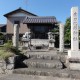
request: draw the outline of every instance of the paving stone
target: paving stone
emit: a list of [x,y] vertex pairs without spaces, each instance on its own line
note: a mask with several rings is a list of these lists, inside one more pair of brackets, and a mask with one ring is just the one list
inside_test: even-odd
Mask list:
[[80,71],[74,71],[66,69],[45,69],[41,68],[43,69],[39,68],[25,68],[21,69],[15,69],[13,72],[13,73],[20,74],[35,75],[44,76],[51,76],[56,77],[60,77],[63,78],[61,77],[66,78],[77,78],[75,79],[79,78],[80,80]]
[[57,77],[45,76],[36,76],[28,75],[16,74],[12,74],[10,75],[9,75],[5,77],[0,78],[0,80],[80,80],[80,79],[76,79],[74,78],[75,79],[67,78],[61,78]]

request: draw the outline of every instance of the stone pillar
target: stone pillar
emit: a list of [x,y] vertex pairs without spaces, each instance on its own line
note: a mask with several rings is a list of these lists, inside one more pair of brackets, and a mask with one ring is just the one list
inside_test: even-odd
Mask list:
[[79,49],[79,45],[78,32],[78,8],[76,7],[72,7],[71,10],[71,50],[78,51]]
[[71,50],[68,50],[68,54],[69,68],[72,70],[80,70],[80,56],[79,45],[78,32],[78,7],[72,7],[71,10]]
[[19,24],[14,24],[14,31],[13,42],[13,46],[17,48],[18,48],[19,38]]
[[64,52],[64,25],[61,23],[60,22],[59,29],[59,35],[60,33],[59,38],[59,50],[60,52]]
[[72,7],[71,10],[71,50],[68,51],[68,57],[70,58],[74,57],[72,58],[78,58],[79,57],[80,58],[79,48],[79,44],[78,33],[78,7]]

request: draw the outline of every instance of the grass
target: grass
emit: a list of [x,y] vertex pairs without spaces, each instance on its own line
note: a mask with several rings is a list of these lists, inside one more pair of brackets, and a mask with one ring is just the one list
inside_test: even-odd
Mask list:
[[13,56],[15,54],[9,51],[7,51],[3,49],[4,50],[0,49],[0,59],[4,59],[4,60],[8,58],[9,57]]
[[16,55],[20,55],[21,54],[20,51],[21,50],[19,50],[12,46],[12,45],[11,41],[10,41],[6,43],[2,46],[0,46],[0,59],[7,59],[9,57]]

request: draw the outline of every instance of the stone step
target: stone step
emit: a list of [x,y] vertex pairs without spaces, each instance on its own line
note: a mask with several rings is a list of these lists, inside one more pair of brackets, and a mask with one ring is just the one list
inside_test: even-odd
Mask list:
[[24,61],[23,61],[25,65],[29,67],[29,68],[32,67],[41,68],[45,68],[54,69],[54,68],[58,69],[62,69],[63,67],[62,63],[58,60],[49,60],[37,59],[29,59]]
[[50,51],[46,52],[26,52],[25,56],[27,56],[27,58],[42,59],[50,59],[48,60],[58,59],[59,61],[60,57],[61,56],[58,56],[56,51]]
[[75,79],[73,78],[80,79],[80,71],[71,71],[67,69],[61,69],[63,70],[57,69],[49,69],[35,68],[24,68],[20,69],[16,69],[12,72],[15,74],[21,74],[32,75],[45,76],[50,76],[62,78],[72,78]]
[[31,50],[33,49],[29,50],[31,49],[27,49],[27,52],[49,52],[49,49],[37,49]]
[[40,59],[51,60],[62,60],[60,61],[65,62],[66,60],[66,56],[68,56],[64,53],[65,54],[59,54],[58,52],[58,55],[56,51],[49,51],[47,52],[26,52],[25,56],[28,58]]

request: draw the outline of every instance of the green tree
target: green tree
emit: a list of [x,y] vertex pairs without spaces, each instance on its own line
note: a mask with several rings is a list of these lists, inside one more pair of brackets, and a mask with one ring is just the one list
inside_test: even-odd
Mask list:
[[64,39],[65,43],[70,43],[71,41],[71,17],[70,17],[66,19],[64,31]]
[[0,34],[0,40],[4,40],[5,38],[3,34],[1,32]]
[[52,34],[58,34],[59,32],[59,26],[57,25],[55,25],[55,28],[50,31],[54,33]]

